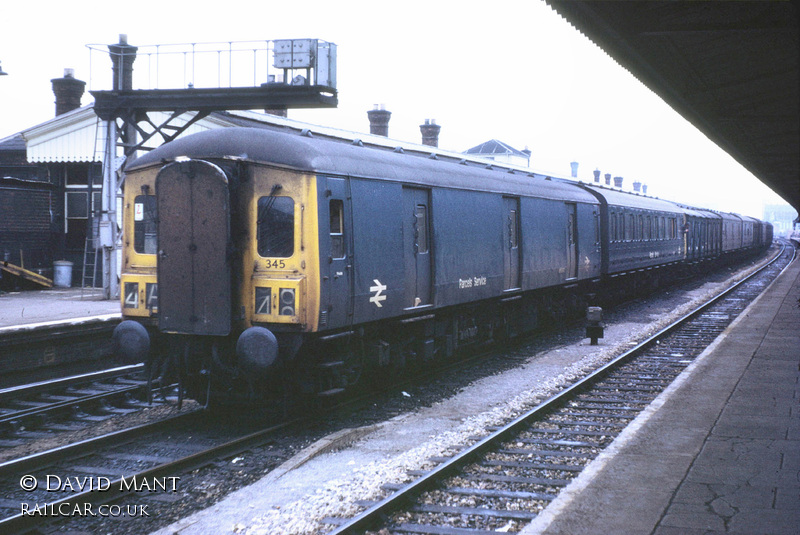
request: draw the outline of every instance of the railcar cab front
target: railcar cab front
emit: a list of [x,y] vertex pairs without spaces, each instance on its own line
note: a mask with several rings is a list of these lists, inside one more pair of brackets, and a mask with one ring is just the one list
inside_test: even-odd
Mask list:
[[308,296],[307,275],[318,271],[315,249],[303,236],[314,236],[315,215],[304,216],[311,178],[298,173],[245,162],[220,159],[180,158],[170,162],[135,168],[126,175],[123,219],[125,239],[121,275],[123,322],[114,334],[115,351],[128,361],[148,361],[154,378],[162,367],[180,370],[186,392],[195,399],[206,399],[210,376],[220,384],[239,382],[223,388],[244,393],[266,388],[273,374],[297,350],[299,333],[317,326],[308,320]]

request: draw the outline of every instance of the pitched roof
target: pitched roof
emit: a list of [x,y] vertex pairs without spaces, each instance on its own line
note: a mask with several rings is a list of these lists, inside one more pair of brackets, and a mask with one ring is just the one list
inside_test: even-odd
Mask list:
[[530,154],[527,154],[514,148],[507,144],[495,139],[492,139],[463,152],[466,154],[470,154],[493,155],[497,154],[518,156],[524,158],[528,158]]
[[21,134],[17,133],[0,140],[0,151],[26,151],[26,146],[25,141]]

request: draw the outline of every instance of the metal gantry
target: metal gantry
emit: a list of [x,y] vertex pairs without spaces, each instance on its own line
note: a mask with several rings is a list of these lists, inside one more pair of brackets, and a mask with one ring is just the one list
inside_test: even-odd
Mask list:
[[[94,112],[106,124],[100,242],[104,251],[103,287],[106,299],[118,296],[117,253],[120,238],[116,218],[117,194],[121,187],[120,174],[127,159],[135,156],[138,151],[151,150],[178,137],[199,121],[216,111],[261,109],[284,111],[290,108],[335,108],[338,104],[336,81],[336,44],[316,39],[291,39],[264,41],[133,46],[128,44],[126,35],[120,35],[120,43],[112,45],[87,45],[91,52],[109,53],[113,67],[112,88],[103,90],[89,90],[95,99]],[[146,58],[146,68],[143,75],[134,76],[133,65],[137,58]],[[137,86],[146,89],[134,89],[134,79]],[[215,73],[217,83],[211,83]],[[120,146],[123,154],[118,158]]]

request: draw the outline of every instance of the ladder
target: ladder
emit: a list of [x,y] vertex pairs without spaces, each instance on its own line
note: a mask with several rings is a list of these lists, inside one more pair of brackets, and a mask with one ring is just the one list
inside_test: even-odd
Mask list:
[[99,222],[95,218],[92,222],[92,229],[87,234],[84,250],[81,285],[81,295],[83,298],[83,291],[88,288],[93,291],[95,290],[96,277],[98,266],[98,252],[100,248],[99,243],[97,228]]

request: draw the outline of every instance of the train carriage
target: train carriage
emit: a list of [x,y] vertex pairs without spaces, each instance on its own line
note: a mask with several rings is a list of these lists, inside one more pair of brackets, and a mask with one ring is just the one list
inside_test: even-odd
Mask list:
[[683,227],[685,259],[690,262],[698,262],[710,257],[711,243],[710,230],[718,219],[717,215],[708,210],[693,207],[681,206],[684,212]]
[[687,237],[687,243],[694,244],[695,252],[693,258],[706,259],[714,258],[720,254],[721,250],[721,240],[718,235],[720,231],[722,218],[720,214],[714,211],[702,208],[691,207],[692,216],[689,217],[694,221],[694,225],[690,224],[690,231]]
[[757,226],[759,222],[757,219],[747,216],[741,216],[742,220],[742,249],[751,249],[757,245],[756,234]]
[[738,250],[742,248],[742,227],[743,229],[742,217],[736,214],[728,213],[723,213],[723,251],[726,253],[730,253]]
[[589,186],[588,189],[601,199],[602,220],[606,229],[607,241],[604,254],[604,274],[611,275],[633,270],[665,265],[683,260],[684,254],[680,229],[684,211],[671,202],[593,186]]
[[[338,367],[359,368],[364,360],[387,365],[419,357],[425,359],[452,354],[459,346],[491,340],[498,332],[536,323],[536,312],[519,310],[527,291],[585,283],[600,277],[601,249],[599,203],[593,195],[572,184],[465,161],[438,159],[266,129],[229,129],[202,133],[172,142],[136,160],[126,171],[124,213],[126,239],[121,280],[124,315],[145,325],[147,334],[126,323],[127,336],[147,339],[127,347],[153,346],[155,352],[177,340],[187,345],[184,352],[205,354],[187,377],[209,375],[208,367],[241,368],[251,376],[274,376],[275,369],[297,364],[297,355],[346,352],[316,365],[334,380],[315,380],[310,390],[339,391]],[[354,357],[360,364],[346,365]]]
[[[170,365],[180,370],[181,390],[202,401],[219,395],[226,400],[263,401],[284,395],[332,395],[356,383],[365,369],[399,370],[449,358],[459,351],[532,330],[545,317],[555,320],[586,306],[586,300],[604,291],[659,282],[654,269],[716,254],[727,243],[720,234],[727,223],[738,228],[740,249],[742,220],[647,197],[548,177],[417,146],[404,149],[313,135],[309,132],[277,127],[214,130],[175,140],[137,159],[126,168],[121,282],[123,321],[114,333],[115,352],[129,362],[146,360],[153,376]],[[748,220],[751,245],[757,222]]]

